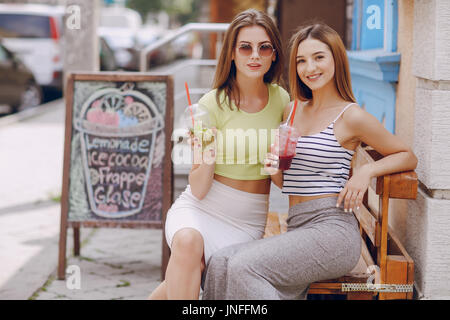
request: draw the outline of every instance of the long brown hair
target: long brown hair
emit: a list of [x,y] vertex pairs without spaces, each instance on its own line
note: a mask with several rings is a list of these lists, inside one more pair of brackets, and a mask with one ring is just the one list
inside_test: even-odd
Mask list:
[[[240,105],[240,91],[236,83],[236,67],[232,57],[233,51],[235,48],[237,36],[241,28],[249,26],[259,26],[263,27],[268,35],[275,50],[276,57],[267,73],[265,74],[263,79],[265,83],[279,82],[283,69],[283,57],[282,48],[279,31],[270,17],[266,13],[253,9],[248,9],[236,15],[230,24],[225,35],[215,74],[212,88],[217,89],[216,96],[216,100],[220,108],[222,103],[227,104],[232,111],[231,100],[234,100],[238,110]],[[224,101],[220,101],[220,95],[224,90],[225,94]]]
[[301,42],[309,38],[318,40],[324,43],[329,47],[334,59],[335,65],[335,72],[334,79],[336,87],[339,93],[344,100],[348,101],[357,102],[352,91],[351,82],[348,59],[345,47],[338,33],[330,27],[322,23],[316,23],[314,24],[302,27],[291,37],[290,44],[290,55],[289,82],[291,94],[294,99],[298,99],[304,101],[312,99],[312,92],[310,88],[303,83],[297,73],[296,63],[296,59],[298,47]]

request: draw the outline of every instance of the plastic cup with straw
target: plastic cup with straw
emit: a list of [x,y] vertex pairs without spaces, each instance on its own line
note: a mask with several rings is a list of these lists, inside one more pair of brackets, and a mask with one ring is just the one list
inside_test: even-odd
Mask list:
[[185,86],[188,102],[188,108],[186,108],[184,112],[183,117],[184,126],[188,127],[191,137],[195,134],[202,134],[202,140],[209,141],[211,140],[211,133],[209,129],[210,121],[209,114],[205,108],[201,108],[198,104],[192,104],[190,96],[189,89],[187,82],[185,82]]
[[298,140],[299,135],[298,131],[293,127],[293,119],[294,119],[298,101],[295,100],[294,106],[289,118],[286,124],[280,125],[279,130],[280,148],[284,149],[282,154],[279,155],[279,166],[278,166],[280,170],[286,170],[290,168],[293,159],[295,155],[296,144],[297,138]]

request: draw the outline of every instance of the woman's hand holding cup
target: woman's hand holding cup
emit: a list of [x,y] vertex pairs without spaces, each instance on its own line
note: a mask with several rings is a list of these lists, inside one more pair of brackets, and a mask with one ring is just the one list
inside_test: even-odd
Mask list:
[[279,161],[279,149],[278,142],[277,144],[278,139],[275,139],[275,143],[271,145],[271,148],[270,153],[267,153],[264,160],[264,169],[268,174],[273,175],[277,174],[280,170],[278,169]]

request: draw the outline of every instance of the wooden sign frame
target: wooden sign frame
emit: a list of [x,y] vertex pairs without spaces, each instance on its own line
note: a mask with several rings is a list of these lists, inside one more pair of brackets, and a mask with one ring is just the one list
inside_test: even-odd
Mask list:
[[[67,228],[73,228],[74,244],[74,255],[79,257],[80,251],[80,227],[95,228],[161,228],[163,232],[162,239],[162,261],[161,276],[163,280],[170,252],[165,240],[164,228],[166,215],[173,201],[173,166],[171,157],[171,153],[173,145],[171,138],[173,127],[173,109],[174,105],[173,96],[173,78],[169,75],[158,75],[142,73],[136,73],[126,72],[120,73],[114,72],[97,72],[95,73],[73,73],[68,76],[65,97],[66,106],[65,127],[65,136],[61,209],[60,233],[58,267],[57,277],[61,280],[65,279],[67,236]],[[104,218],[100,220],[71,221],[69,215],[70,184],[71,164],[72,157],[71,153],[74,128],[73,124],[74,98],[75,82],[92,81],[118,83],[161,82],[165,84],[165,104],[164,129],[165,136],[164,149],[164,154],[162,162],[162,198],[161,221],[156,221],[122,220]]]

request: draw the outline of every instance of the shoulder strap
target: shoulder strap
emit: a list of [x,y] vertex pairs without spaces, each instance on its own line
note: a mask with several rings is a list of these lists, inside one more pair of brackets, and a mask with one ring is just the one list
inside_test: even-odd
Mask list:
[[351,103],[346,106],[344,108],[339,114],[333,122],[334,124],[346,110],[349,107],[354,104],[357,104],[355,103]]

